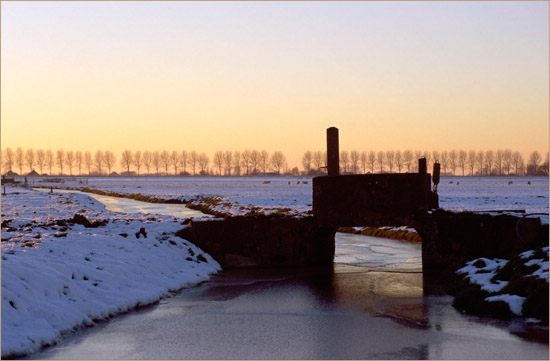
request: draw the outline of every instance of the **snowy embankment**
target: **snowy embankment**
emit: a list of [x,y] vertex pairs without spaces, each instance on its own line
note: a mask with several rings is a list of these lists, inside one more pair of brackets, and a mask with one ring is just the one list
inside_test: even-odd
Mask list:
[[[221,269],[218,263],[194,245],[173,235],[182,227],[182,220],[171,217],[116,213],[106,210],[102,204],[83,194],[52,194],[12,187],[7,195],[2,197],[2,324],[1,353],[3,358],[32,352],[59,340],[63,332],[75,329],[132,309],[138,306],[153,303],[182,288],[195,285],[206,280]],[[74,214],[84,215],[90,223],[79,217]]]

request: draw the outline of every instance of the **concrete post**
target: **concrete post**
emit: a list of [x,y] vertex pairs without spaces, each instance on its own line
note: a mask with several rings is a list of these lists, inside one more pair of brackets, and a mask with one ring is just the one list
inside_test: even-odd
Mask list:
[[327,168],[328,176],[335,176],[339,175],[339,142],[338,129],[334,127],[327,128]]

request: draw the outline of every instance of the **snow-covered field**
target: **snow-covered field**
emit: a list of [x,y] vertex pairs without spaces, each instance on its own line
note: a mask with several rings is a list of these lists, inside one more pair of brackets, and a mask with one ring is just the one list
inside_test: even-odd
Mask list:
[[[188,200],[209,197],[220,197],[220,203],[211,207],[215,210],[227,214],[244,214],[253,209],[260,209],[267,214],[276,212],[283,209],[289,214],[304,214],[312,210],[312,178],[280,177],[167,177],[162,178],[152,177],[127,178],[121,177],[88,178],[88,183],[80,184],[80,180],[70,181],[63,184],[36,183],[35,185],[54,186],[69,188],[87,187],[100,190],[125,194],[140,194],[168,199]],[[549,203],[549,179],[545,177],[442,177],[438,189],[441,208],[454,211],[523,210],[527,213],[536,213],[544,222],[548,223]],[[513,214],[521,213],[509,212]]]
[[[153,303],[184,287],[196,285],[220,270],[219,264],[192,244],[175,236],[174,232],[183,228],[182,219],[165,216],[150,216],[143,214],[126,214],[110,212],[100,203],[83,194],[52,194],[11,187],[7,196],[2,196],[2,337],[1,341],[2,357],[35,351],[44,345],[54,343],[64,332],[102,320],[142,305]],[[76,213],[83,215],[92,223],[97,222],[96,228],[70,222]]]
[[[243,215],[254,209],[259,210],[267,214],[283,210],[288,214],[295,215],[303,214],[311,210],[312,204],[311,178],[279,177],[180,177],[157,178],[153,177],[130,178],[89,178],[87,187],[100,190],[125,194],[141,194],[165,199],[190,200],[198,200],[206,198],[219,198],[219,204],[210,206],[216,211],[233,215]],[[68,182],[60,186],[77,188],[83,186],[75,182]]]
[[[549,177],[443,177],[438,187],[439,203],[441,208],[452,211],[473,211],[482,212],[494,210],[498,211],[505,210],[511,211],[516,210],[524,210],[526,214],[534,214],[547,224],[549,211]],[[524,213],[506,212],[520,216]]]
[[[153,214],[112,212],[96,200],[82,194],[62,194],[27,190],[20,187],[6,187],[7,195],[2,197],[2,357],[37,350],[43,345],[54,343],[66,332],[142,305],[154,302],[179,289],[197,284],[221,269],[212,258],[190,243],[175,236],[174,232],[183,228],[181,217]],[[38,183],[38,179],[28,181],[31,186],[53,186],[71,188],[87,187],[105,191],[183,200],[217,197],[222,200],[215,208],[227,214],[244,214],[253,209],[260,209],[266,213],[281,211],[299,216],[312,210],[311,178],[191,178],[94,178],[68,181],[63,184]],[[495,210],[524,210],[537,216],[548,224],[548,178],[458,178],[442,178],[439,188],[440,207],[450,210],[490,211]],[[75,214],[82,215],[96,227],[86,227],[81,220],[75,223]]]

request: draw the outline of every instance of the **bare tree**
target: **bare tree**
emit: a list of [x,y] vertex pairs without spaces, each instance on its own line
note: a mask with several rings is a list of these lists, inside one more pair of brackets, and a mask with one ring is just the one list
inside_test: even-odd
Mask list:
[[340,163],[342,167],[344,173],[349,171],[350,161],[350,157],[349,152],[344,150],[340,152]]
[[209,158],[208,157],[205,153],[201,153],[198,157],[198,161],[200,169],[201,169],[200,174],[202,175],[206,175],[209,162]]
[[487,170],[486,175],[490,176],[492,173],[492,166],[494,159],[494,154],[492,150],[487,150],[485,153],[485,161],[487,168]]
[[92,158],[91,152],[88,152],[88,151],[84,153],[84,163],[89,175],[91,175],[91,168],[93,163]]
[[366,151],[362,151],[360,154],[360,161],[362,172],[362,174],[366,174],[367,160],[367,155]]
[[11,148],[7,147],[5,150],[5,152],[3,154],[2,163],[6,165],[6,167],[8,170],[8,172],[11,171],[15,160],[15,156],[13,151]]
[[426,160],[426,163],[428,171],[429,171],[432,165],[432,152],[428,151],[424,151],[423,154]]
[[485,152],[480,150],[476,153],[475,160],[480,173],[480,176],[483,176],[483,172],[485,159]]
[[503,153],[503,168],[506,169],[507,174],[509,177],[510,173],[510,169],[512,162],[512,153],[511,149],[505,149]]
[[69,168],[70,174],[72,177],[72,169],[74,168],[75,158],[74,152],[71,150],[70,150],[66,152],[66,155],[65,162],[68,168]]
[[502,165],[503,155],[503,151],[499,149],[495,154],[495,158],[494,160],[495,166],[497,173],[499,176],[502,175]]
[[196,168],[198,161],[198,154],[194,150],[189,153],[189,159],[190,165],[193,171],[193,175],[196,175]]
[[31,148],[29,149],[27,149],[25,153],[25,160],[29,168],[29,173],[32,172],[34,164],[35,158],[35,153],[33,149]]
[[350,157],[351,169],[354,174],[357,174],[358,172],[360,159],[360,155],[359,151],[355,150],[352,150],[350,153]]
[[370,166],[371,172],[373,175],[374,171],[374,167],[376,163],[376,153],[373,151],[369,151],[367,157],[369,166]]
[[259,164],[260,153],[256,150],[252,150],[250,154],[250,161],[253,174],[257,174],[257,171]]
[[102,171],[104,163],[104,155],[102,151],[100,150],[98,150],[94,155],[94,164],[96,168],[99,175],[100,176],[102,175]]
[[126,169],[126,172],[129,177],[130,173],[130,168],[133,162],[133,158],[132,153],[130,150],[127,149],[123,151],[122,150],[120,162],[122,168]]
[[251,154],[250,150],[246,150],[242,152],[241,157],[241,161],[242,167],[246,169],[246,173],[247,177],[249,175],[250,161]]
[[410,150],[408,149],[403,152],[403,162],[407,167],[407,172],[411,173],[411,164],[413,160],[413,152]]
[[443,169],[443,171],[444,175],[447,171],[448,161],[448,151],[444,150],[446,151],[441,152],[440,159],[440,163]]
[[302,165],[305,173],[309,173],[310,172],[313,158],[313,155],[311,151],[306,151],[302,157]]
[[145,166],[146,170],[148,176],[150,173],[151,168],[153,159],[152,152],[150,151],[144,151],[142,158],[142,164]]
[[178,173],[178,169],[180,162],[180,153],[177,151],[172,151],[170,155],[170,162],[172,166],[174,169],[174,175],[176,175],[176,177]]
[[468,155],[467,162],[471,170],[471,176],[474,176],[474,170],[476,162],[476,153],[474,150],[470,150],[468,153]]
[[528,167],[532,167],[533,171],[532,172],[533,176],[537,174],[537,169],[542,159],[539,152],[535,150],[535,151],[532,152],[529,157]]
[[108,170],[108,175],[112,174],[111,173],[111,170],[114,165],[116,162],[116,157],[113,152],[112,152],[108,150],[104,152],[104,163]]
[[219,176],[221,176],[223,167],[224,165],[224,156],[222,151],[216,151],[214,154],[213,162],[214,164],[218,169]]
[[403,166],[403,156],[401,151],[399,150],[395,152],[395,163],[398,169],[398,173],[401,173],[401,170]]
[[156,175],[159,176],[159,170],[161,163],[160,157],[160,153],[159,151],[155,151],[152,153],[151,160],[152,166],[154,167],[156,171]]
[[234,173],[236,176],[240,176],[241,172],[241,154],[239,151],[235,151],[233,155],[233,165]]
[[316,151],[312,153],[312,162],[314,169],[318,171],[319,170],[324,166],[325,161],[323,160],[327,159],[323,157],[323,152],[321,151]]
[[385,155],[386,161],[389,166],[390,170],[390,173],[393,173],[393,167],[395,160],[395,152],[392,150],[388,150]]
[[168,151],[164,150],[160,153],[160,161],[165,170],[165,174],[168,175],[168,169],[171,163],[170,160],[170,154]]
[[455,174],[455,170],[457,166],[458,156],[458,155],[457,151],[453,149],[449,153],[449,164],[452,171],[453,177]]
[[46,163],[46,154],[44,150],[42,149],[40,149],[36,151],[36,161],[40,171],[40,175],[44,174],[43,173],[43,168]]
[[384,164],[385,156],[384,152],[380,151],[376,153],[376,160],[378,165],[380,169],[380,173],[383,173]]
[[183,150],[180,155],[180,160],[183,173],[185,174],[186,172],[187,165],[189,160],[189,156],[186,150]]
[[513,162],[516,176],[517,175],[519,175],[519,168],[521,163],[523,163],[523,158],[521,154],[517,151],[513,153]]
[[233,161],[233,152],[231,151],[225,151],[223,155],[223,157],[224,171],[226,176],[231,176],[231,172]]
[[261,150],[263,151],[259,152],[259,166],[263,173],[266,173],[269,167],[270,160],[270,156],[268,152],[265,150]]
[[143,163],[143,157],[141,151],[139,151],[139,150],[135,152],[133,157],[132,160],[133,164],[136,168],[136,171],[138,177],[140,174],[140,169]]
[[435,150],[432,153],[432,158],[434,163],[437,162],[439,162],[441,157],[441,153],[439,151]]
[[80,177],[82,174],[83,157],[83,153],[81,151],[77,151],[75,154],[75,160],[79,175]]
[[49,150],[46,150],[46,156],[45,154],[46,162],[47,167],[48,166],[49,170],[49,174],[51,177],[52,173],[52,169],[54,162],[54,155],[53,151]]
[[277,174],[280,174],[281,170],[285,163],[286,162],[284,154],[280,151],[276,151],[272,154],[271,159],[271,163],[274,169]]
[[548,176],[549,175],[550,167],[550,153],[548,152],[546,152],[546,157],[544,161],[539,168],[539,172],[542,172],[543,174]]
[[521,157],[519,164],[519,174],[523,176],[525,176],[526,172],[527,172],[525,163],[523,157]]
[[458,153],[458,163],[462,170],[462,176],[466,175],[465,174],[465,170],[467,159],[467,153],[466,151],[461,149]]
[[22,170],[24,163],[24,153],[22,148],[20,147],[18,147],[15,152],[15,162],[17,166],[19,169],[19,175],[21,175],[23,174]]
[[56,151],[56,163],[58,167],[60,170],[60,175],[63,175],[63,167],[65,163],[65,152],[62,150],[60,149]]

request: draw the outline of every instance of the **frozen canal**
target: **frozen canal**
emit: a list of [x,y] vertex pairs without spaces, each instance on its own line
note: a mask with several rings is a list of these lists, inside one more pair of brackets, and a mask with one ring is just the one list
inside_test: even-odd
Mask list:
[[424,295],[421,268],[420,245],[393,240],[338,233],[334,269],[311,269],[298,271],[242,270],[225,271],[199,287],[184,290],[176,297],[161,300],[159,304],[124,315],[82,331],[51,348],[33,355],[32,359],[548,359],[548,345],[526,341],[512,332],[524,330],[525,324],[485,319],[460,314],[451,305],[451,296]]

